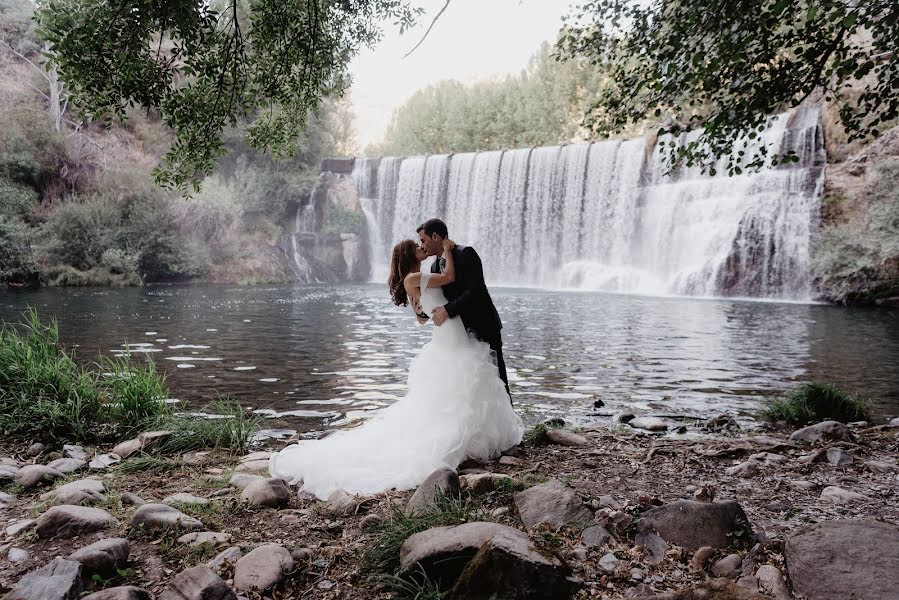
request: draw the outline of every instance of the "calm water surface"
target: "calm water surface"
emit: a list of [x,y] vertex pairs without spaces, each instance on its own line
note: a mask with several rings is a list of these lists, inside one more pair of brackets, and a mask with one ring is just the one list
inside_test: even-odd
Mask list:
[[[649,297],[520,289],[494,289],[493,296],[504,322],[505,348],[514,401],[530,422],[556,415],[576,422],[623,409],[656,414],[706,416],[729,410],[750,419],[765,397],[807,380],[833,381],[873,397],[879,415],[899,415],[899,312],[887,310],[849,309],[833,306]],[[205,285],[114,289],[44,289],[33,292],[0,292],[0,319],[16,322],[27,305],[35,306],[43,318],[57,317],[63,342],[76,348],[81,360],[126,351],[150,357],[167,373],[171,395],[187,406],[199,406],[220,394],[232,396],[270,418],[271,427],[313,432],[337,426],[385,406],[403,396],[408,362],[430,335],[430,326],[419,326],[409,312],[391,305],[383,285],[234,287]],[[600,410],[593,407],[598,398],[606,404]]]

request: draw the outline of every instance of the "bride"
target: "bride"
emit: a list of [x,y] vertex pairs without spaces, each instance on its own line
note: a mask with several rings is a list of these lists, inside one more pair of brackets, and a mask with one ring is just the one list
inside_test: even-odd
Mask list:
[[[414,488],[434,471],[442,467],[455,468],[468,457],[484,461],[521,442],[524,429],[522,421],[511,407],[508,395],[488,345],[469,336],[460,319],[454,318],[433,329],[431,338],[411,361],[406,396],[356,428],[338,431],[321,440],[305,440],[284,449],[270,458],[270,475],[301,485],[301,489],[323,500],[338,490],[361,495],[375,494],[392,489],[404,490]],[[393,302],[399,306],[409,306],[420,323],[428,323],[431,311],[447,302],[440,286],[454,282],[453,241],[443,241],[444,274],[421,271],[421,262],[428,256],[413,240],[405,240],[395,246],[392,253],[389,285]]]

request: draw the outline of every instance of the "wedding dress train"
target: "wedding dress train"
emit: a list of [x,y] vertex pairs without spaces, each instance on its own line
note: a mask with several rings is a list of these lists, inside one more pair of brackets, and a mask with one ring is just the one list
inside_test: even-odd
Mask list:
[[[271,476],[302,484],[301,489],[325,500],[336,490],[363,495],[379,493],[393,488],[402,490],[414,488],[436,469],[443,467],[455,468],[467,457],[483,460],[493,458],[521,441],[525,426],[512,407],[488,345],[469,336],[460,319],[455,318],[433,328],[432,337],[410,363],[407,395],[356,428],[338,431],[321,440],[305,440],[284,449],[270,458]],[[430,315],[435,307],[444,305],[446,300],[441,289],[426,287],[430,274],[422,270],[422,309]]]

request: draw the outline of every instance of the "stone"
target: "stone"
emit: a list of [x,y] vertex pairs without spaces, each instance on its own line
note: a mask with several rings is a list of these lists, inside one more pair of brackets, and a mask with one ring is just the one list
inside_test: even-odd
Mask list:
[[468,561],[450,593],[449,598],[457,600],[487,600],[491,598],[517,599],[521,598],[538,599],[559,599],[570,598],[577,590],[579,582],[570,576],[570,569],[557,557],[540,552],[522,532],[512,529],[494,534],[480,547],[475,555]]
[[355,497],[342,490],[335,490],[329,497],[323,509],[324,513],[334,516],[345,516],[355,512],[358,503]]
[[34,527],[36,523],[36,519],[21,519],[6,527],[5,532],[7,538],[15,538],[20,534]]
[[628,425],[634,428],[642,429],[650,431],[666,431],[668,427],[667,423],[661,419],[656,417],[636,417],[628,422]]
[[740,505],[736,501],[702,502],[690,500],[681,500],[663,506],[650,509],[643,513],[638,524],[641,530],[651,528],[668,542],[693,550],[706,546],[717,548],[725,548],[738,539],[747,539],[753,536],[748,519]]
[[239,463],[236,469],[241,472],[258,473],[263,472],[267,473],[269,470],[269,459],[263,460],[256,460]]
[[565,484],[556,480],[551,480],[545,483],[529,488],[515,495],[514,501],[520,517],[526,528],[530,529],[541,523],[546,523],[557,529],[563,526],[592,521],[593,514],[586,508],[577,492]]
[[400,570],[405,573],[415,573],[420,568],[434,580],[448,583],[456,580],[468,562],[488,540],[499,534],[510,536],[522,536],[527,539],[526,534],[514,528],[496,523],[474,521],[456,526],[448,526],[432,528],[412,535],[402,545],[400,551]]
[[81,446],[75,445],[63,445],[63,456],[66,458],[70,458],[80,460],[86,460],[87,454]]
[[144,589],[133,586],[120,586],[118,587],[108,588],[94,593],[84,597],[80,600],[152,600],[151,595]]
[[581,538],[582,543],[588,548],[603,546],[613,539],[613,535],[604,528],[600,526],[591,526],[582,531]]
[[207,531],[201,532],[192,532],[181,536],[177,539],[177,543],[194,547],[205,544],[218,545],[228,543],[233,539],[231,534]]
[[888,426],[892,428],[899,427],[899,416],[895,418],[891,419],[888,425]]
[[783,455],[769,452],[759,452],[749,456],[748,459],[764,466],[775,466],[784,464],[789,462],[789,458]]
[[79,470],[83,468],[87,465],[87,462],[83,460],[68,458],[60,458],[47,464],[48,467],[56,470],[64,474],[68,474]]
[[893,524],[870,521],[825,521],[801,529],[786,537],[784,554],[787,569],[794,592],[816,600],[845,600],[849,598],[895,598],[899,585],[899,529]]
[[726,577],[734,580],[740,573],[742,569],[742,559],[739,554],[733,553],[715,562],[712,566],[710,570],[713,575],[717,577]]
[[286,507],[290,501],[291,493],[287,485],[284,480],[277,478],[259,480],[252,482],[245,488],[241,494],[241,501],[247,503],[251,506],[279,508]]
[[30,559],[30,554],[27,550],[14,547],[8,550],[6,558],[10,563],[14,565],[18,565],[23,563]]
[[11,481],[15,480],[20,468],[9,465],[0,465],[0,481]]
[[173,578],[166,589],[159,595],[159,600],[237,600],[237,597],[231,588],[211,569],[205,565],[199,565],[183,571]]
[[612,553],[610,552],[602,556],[598,562],[599,568],[606,573],[610,574],[615,572],[621,561]]
[[838,466],[843,466],[854,463],[855,459],[854,456],[848,452],[840,448],[832,448],[827,449],[826,454],[827,460],[831,465]]
[[125,492],[121,494],[121,498],[123,505],[140,506],[147,503],[144,499],[130,492]]
[[644,596],[648,600],[771,600],[756,591],[744,588],[725,578],[716,578],[705,582],[692,584],[691,587],[653,596],[651,592]]
[[586,437],[568,430],[559,428],[548,429],[546,436],[549,442],[559,445],[571,447],[586,447],[592,445]]
[[52,507],[39,517],[36,524],[36,532],[39,538],[64,537],[71,537],[91,533],[118,526],[119,522],[106,511],[102,509],[73,505],[60,505]]
[[472,494],[477,495],[488,493],[495,490],[499,486],[505,484],[511,484],[515,481],[507,474],[489,473],[483,473],[460,476],[460,482],[462,489],[466,490]]
[[121,457],[113,453],[101,454],[95,456],[89,463],[89,468],[93,470],[104,470],[120,462],[121,462]]
[[141,433],[138,437],[142,450],[148,450],[156,448],[164,444],[171,436],[173,432],[166,430],[155,430]]
[[367,515],[360,521],[359,525],[360,529],[364,531],[378,526],[382,522],[382,518],[378,515],[373,513]]
[[72,600],[77,597],[82,588],[82,582],[81,575],[82,567],[80,563],[60,558],[55,558],[44,566],[23,576],[8,594],[4,596],[4,600]]
[[736,581],[737,586],[754,592],[758,592],[759,588],[758,580],[753,576],[744,575],[739,577]]
[[125,459],[130,457],[140,452],[142,448],[140,440],[136,438],[122,442],[117,445],[112,449],[112,453],[118,455],[120,458]]
[[509,513],[510,511],[509,507],[505,506],[501,506],[491,511],[491,517],[498,518]]
[[107,538],[73,552],[68,559],[82,564],[84,574],[89,577],[96,573],[108,578],[116,574],[116,570],[126,566],[130,552],[129,541],[123,538]]
[[628,412],[619,412],[612,415],[611,422],[614,424],[627,424],[635,418],[635,414]]
[[818,485],[813,482],[808,481],[804,480],[792,480],[788,481],[788,485],[793,488],[802,491],[812,491],[817,489]]
[[0,508],[2,508],[13,503],[15,501],[16,497],[12,495],[5,492],[0,491]]
[[254,481],[263,481],[267,478],[257,475],[253,475],[245,473],[235,473],[229,481],[229,486],[244,489]]
[[201,521],[185,514],[176,508],[163,504],[150,503],[142,505],[137,509],[132,517],[132,527],[142,527],[148,531],[157,531],[166,530],[176,527],[187,530],[202,529],[203,525]]
[[242,457],[238,460],[239,465],[248,462],[253,462],[263,460],[269,460],[273,453],[268,451],[256,451]]
[[734,476],[743,478],[747,478],[755,476],[759,472],[758,463],[751,461],[746,461],[725,469],[725,473],[730,476]]
[[862,494],[844,489],[837,486],[827,486],[822,490],[820,498],[827,501],[837,504],[852,504],[868,500],[868,497]]
[[211,502],[208,499],[184,492],[170,495],[161,500],[163,504],[176,505],[182,504],[193,505],[207,505]]
[[207,566],[217,572],[219,572],[230,566],[235,565],[238,560],[243,557],[243,552],[239,546],[232,546],[221,552],[212,559],[207,562]]
[[711,418],[704,423],[704,428],[710,431],[732,430],[730,429],[738,430],[740,429],[739,425],[733,417],[725,414],[721,414]]
[[294,560],[286,549],[279,545],[267,544],[256,548],[237,561],[234,573],[234,587],[240,591],[264,591],[270,589],[279,583],[294,567]]
[[405,515],[411,515],[416,512],[420,512],[428,506],[432,505],[440,495],[450,498],[459,496],[461,483],[459,476],[454,470],[447,468],[441,468],[430,474],[418,487],[405,507]]
[[794,431],[790,436],[790,441],[807,443],[829,441],[851,441],[851,433],[847,426],[842,423],[835,421],[825,421]]
[[498,459],[498,464],[504,466],[510,466],[515,467],[523,465],[524,463],[521,459],[511,456],[507,456],[503,455]]
[[650,530],[645,530],[637,533],[635,540],[636,544],[643,549],[646,556],[646,563],[652,566],[657,566],[663,562],[669,547],[667,543],[658,535]]
[[777,600],[790,600],[791,596],[782,573],[776,567],[769,565],[764,565],[759,567],[755,575],[760,590],[766,594],[772,596]]
[[15,481],[25,489],[29,489],[41,485],[45,485],[56,479],[63,478],[64,474],[54,469],[44,465],[27,465],[19,469],[15,476]]
[[703,571],[706,562],[714,555],[715,549],[710,546],[704,546],[696,550],[690,562],[690,568],[692,572],[699,573]]
[[46,446],[42,443],[34,443],[27,448],[27,453],[29,456],[36,457],[42,454],[46,451]]
[[313,551],[309,548],[295,548],[291,553],[292,558],[294,559],[295,563],[311,564],[314,555]]
[[899,472],[899,465],[889,463],[874,461],[868,461],[863,464],[869,471],[875,474],[890,474]]
[[106,489],[104,482],[96,479],[83,479],[68,483],[46,493],[41,495],[41,499],[52,504],[80,505],[106,501],[106,497],[104,493]]

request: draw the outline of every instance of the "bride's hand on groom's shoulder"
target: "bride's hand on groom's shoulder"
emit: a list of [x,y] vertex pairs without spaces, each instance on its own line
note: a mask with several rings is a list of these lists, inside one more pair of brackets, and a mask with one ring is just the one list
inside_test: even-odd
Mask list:
[[446,251],[451,251],[453,250],[455,246],[455,242],[449,239],[444,239],[443,242],[443,250]]

